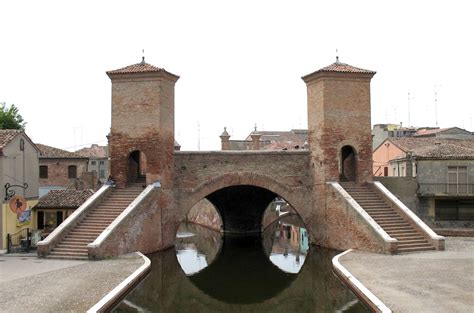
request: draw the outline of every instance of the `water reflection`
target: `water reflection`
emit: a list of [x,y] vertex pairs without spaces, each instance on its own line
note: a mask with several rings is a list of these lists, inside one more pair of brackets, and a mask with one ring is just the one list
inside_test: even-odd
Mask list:
[[219,232],[200,226],[193,224],[182,223],[179,227],[176,237],[175,249],[178,262],[186,275],[191,275],[200,271],[209,265],[216,257],[222,245],[222,236]]
[[338,252],[316,247],[309,248],[308,236],[301,222],[286,217],[267,228],[262,237],[258,236],[228,236],[222,237],[220,233],[194,225],[181,225],[175,249],[149,255],[152,262],[152,271],[148,278],[144,281],[116,308],[115,312],[284,312],[292,311],[305,312],[368,312],[355,297],[332,273],[331,259]]
[[[263,235],[264,249],[271,262],[284,272],[296,274],[300,271],[305,261],[309,248],[309,237],[306,230],[300,223],[298,216],[288,216],[272,224],[264,231]],[[268,241],[264,240],[267,238],[271,239]]]

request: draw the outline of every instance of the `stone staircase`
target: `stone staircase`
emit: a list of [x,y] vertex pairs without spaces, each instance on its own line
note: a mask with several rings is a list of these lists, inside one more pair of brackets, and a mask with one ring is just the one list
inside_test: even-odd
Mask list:
[[379,225],[380,225],[389,236],[398,240],[398,253],[415,252],[421,251],[436,250],[435,246],[429,243],[427,239],[414,227],[409,223],[397,212],[383,200],[381,196],[373,189],[374,187],[368,184],[364,185],[357,185],[352,182],[341,182],[340,184],[351,196],[375,221]]
[[57,259],[88,259],[88,254],[87,245],[95,240],[104,229],[139,195],[143,190],[143,182],[137,182],[126,188],[118,189],[113,190],[97,207],[92,210],[73,228],[69,231],[62,241],[53,248],[47,257]]

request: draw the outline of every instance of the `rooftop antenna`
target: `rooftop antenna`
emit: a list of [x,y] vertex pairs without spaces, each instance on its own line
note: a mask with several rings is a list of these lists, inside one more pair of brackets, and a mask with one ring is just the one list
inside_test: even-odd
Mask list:
[[438,88],[442,86],[443,85],[435,85],[434,88],[434,96],[435,96],[434,100],[435,122],[435,126],[438,127],[438,107],[437,103],[438,99],[437,97],[438,93]]
[[255,123],[254,128],[255,133],[257,130],[257,123]]
[[413,126],[411,124],[411,115],[409,114],[411,114],[410,110],[411,112],[411,104],[410,100],[414,99],[414,97],[410,94],[412,93],[408,92],[408,100],[407,98],[408,106],[408,127],[409,127]]
[[141,63],[144,64],[145,62],[144,49],[142,49],[142,59]]
[[198,151],[200,151],[200,124],[198,120],[197,126],[198,140]]

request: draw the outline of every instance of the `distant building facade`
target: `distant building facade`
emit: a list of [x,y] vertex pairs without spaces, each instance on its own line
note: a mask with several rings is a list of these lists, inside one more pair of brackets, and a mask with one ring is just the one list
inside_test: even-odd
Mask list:
[[[0,198],[2,202],[0,216],[0,250],[6,249],[7,245],[7,234],[14,234],[26,228],[32,228],[32,223],[33,217],[30,208],[38,202],[38,179],[39,149],[22,130],[0,130]],[[7,191],[8,183],[11,187]],[[11,205],[11,201],[16,201],[13,205]],[[11,197],[13,191],[16,195]]]
[[230,140],[230,136],[225,127],[223,132],[220,137],[221,139],[221,149],[224,150],[290,150],[307,149],[308,145],[308,130],[302,129],[295,129],[288,131],[259,131],[255,128],[244,140]]
[[435,137],[415,137],[411,138],[388,138],[373,152],[374,166],[374,176],[406,177],[416,179],[416,194],[418,205],[417,212],[425,221],[441,227],[474,227],[474,139],[454,139]]
[[108,146],[100,146],[96,144],[92,144],[90,148],[83,148],[76,151],[76,153],[83,156],[88,158],[87,171],[89,172],[93,172],[97,178],[99,184],[104,184],[107,180],[109,176],[109,161]]
[[79,154],[56,148],[41,144],[36,144],[40,150],[39,163],[39,193],[40,197],[44,195],[51,190],[74,189],[95,189],[97,185],[97,180],[93,173],[87,172],[88,158]]
[[474,134],[464,129],[457,127],[444,128],[434,127],[403,127],[402,124],[375,124],[372,129],[372,135],[373,151],[386,139],[389,138],[412,137],[435,137],[440,138],[463,139],[474,139]]

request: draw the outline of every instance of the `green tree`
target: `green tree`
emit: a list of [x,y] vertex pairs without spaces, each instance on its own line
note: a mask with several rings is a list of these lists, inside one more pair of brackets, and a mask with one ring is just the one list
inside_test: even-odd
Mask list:
[[9,107],[8,108],[4,102],[2,105],[1,103],[0,114],[0,129],[19,129],[24,130],[26,122],[24,122],[23,118],[18,112],[18,108],[13,104]]

